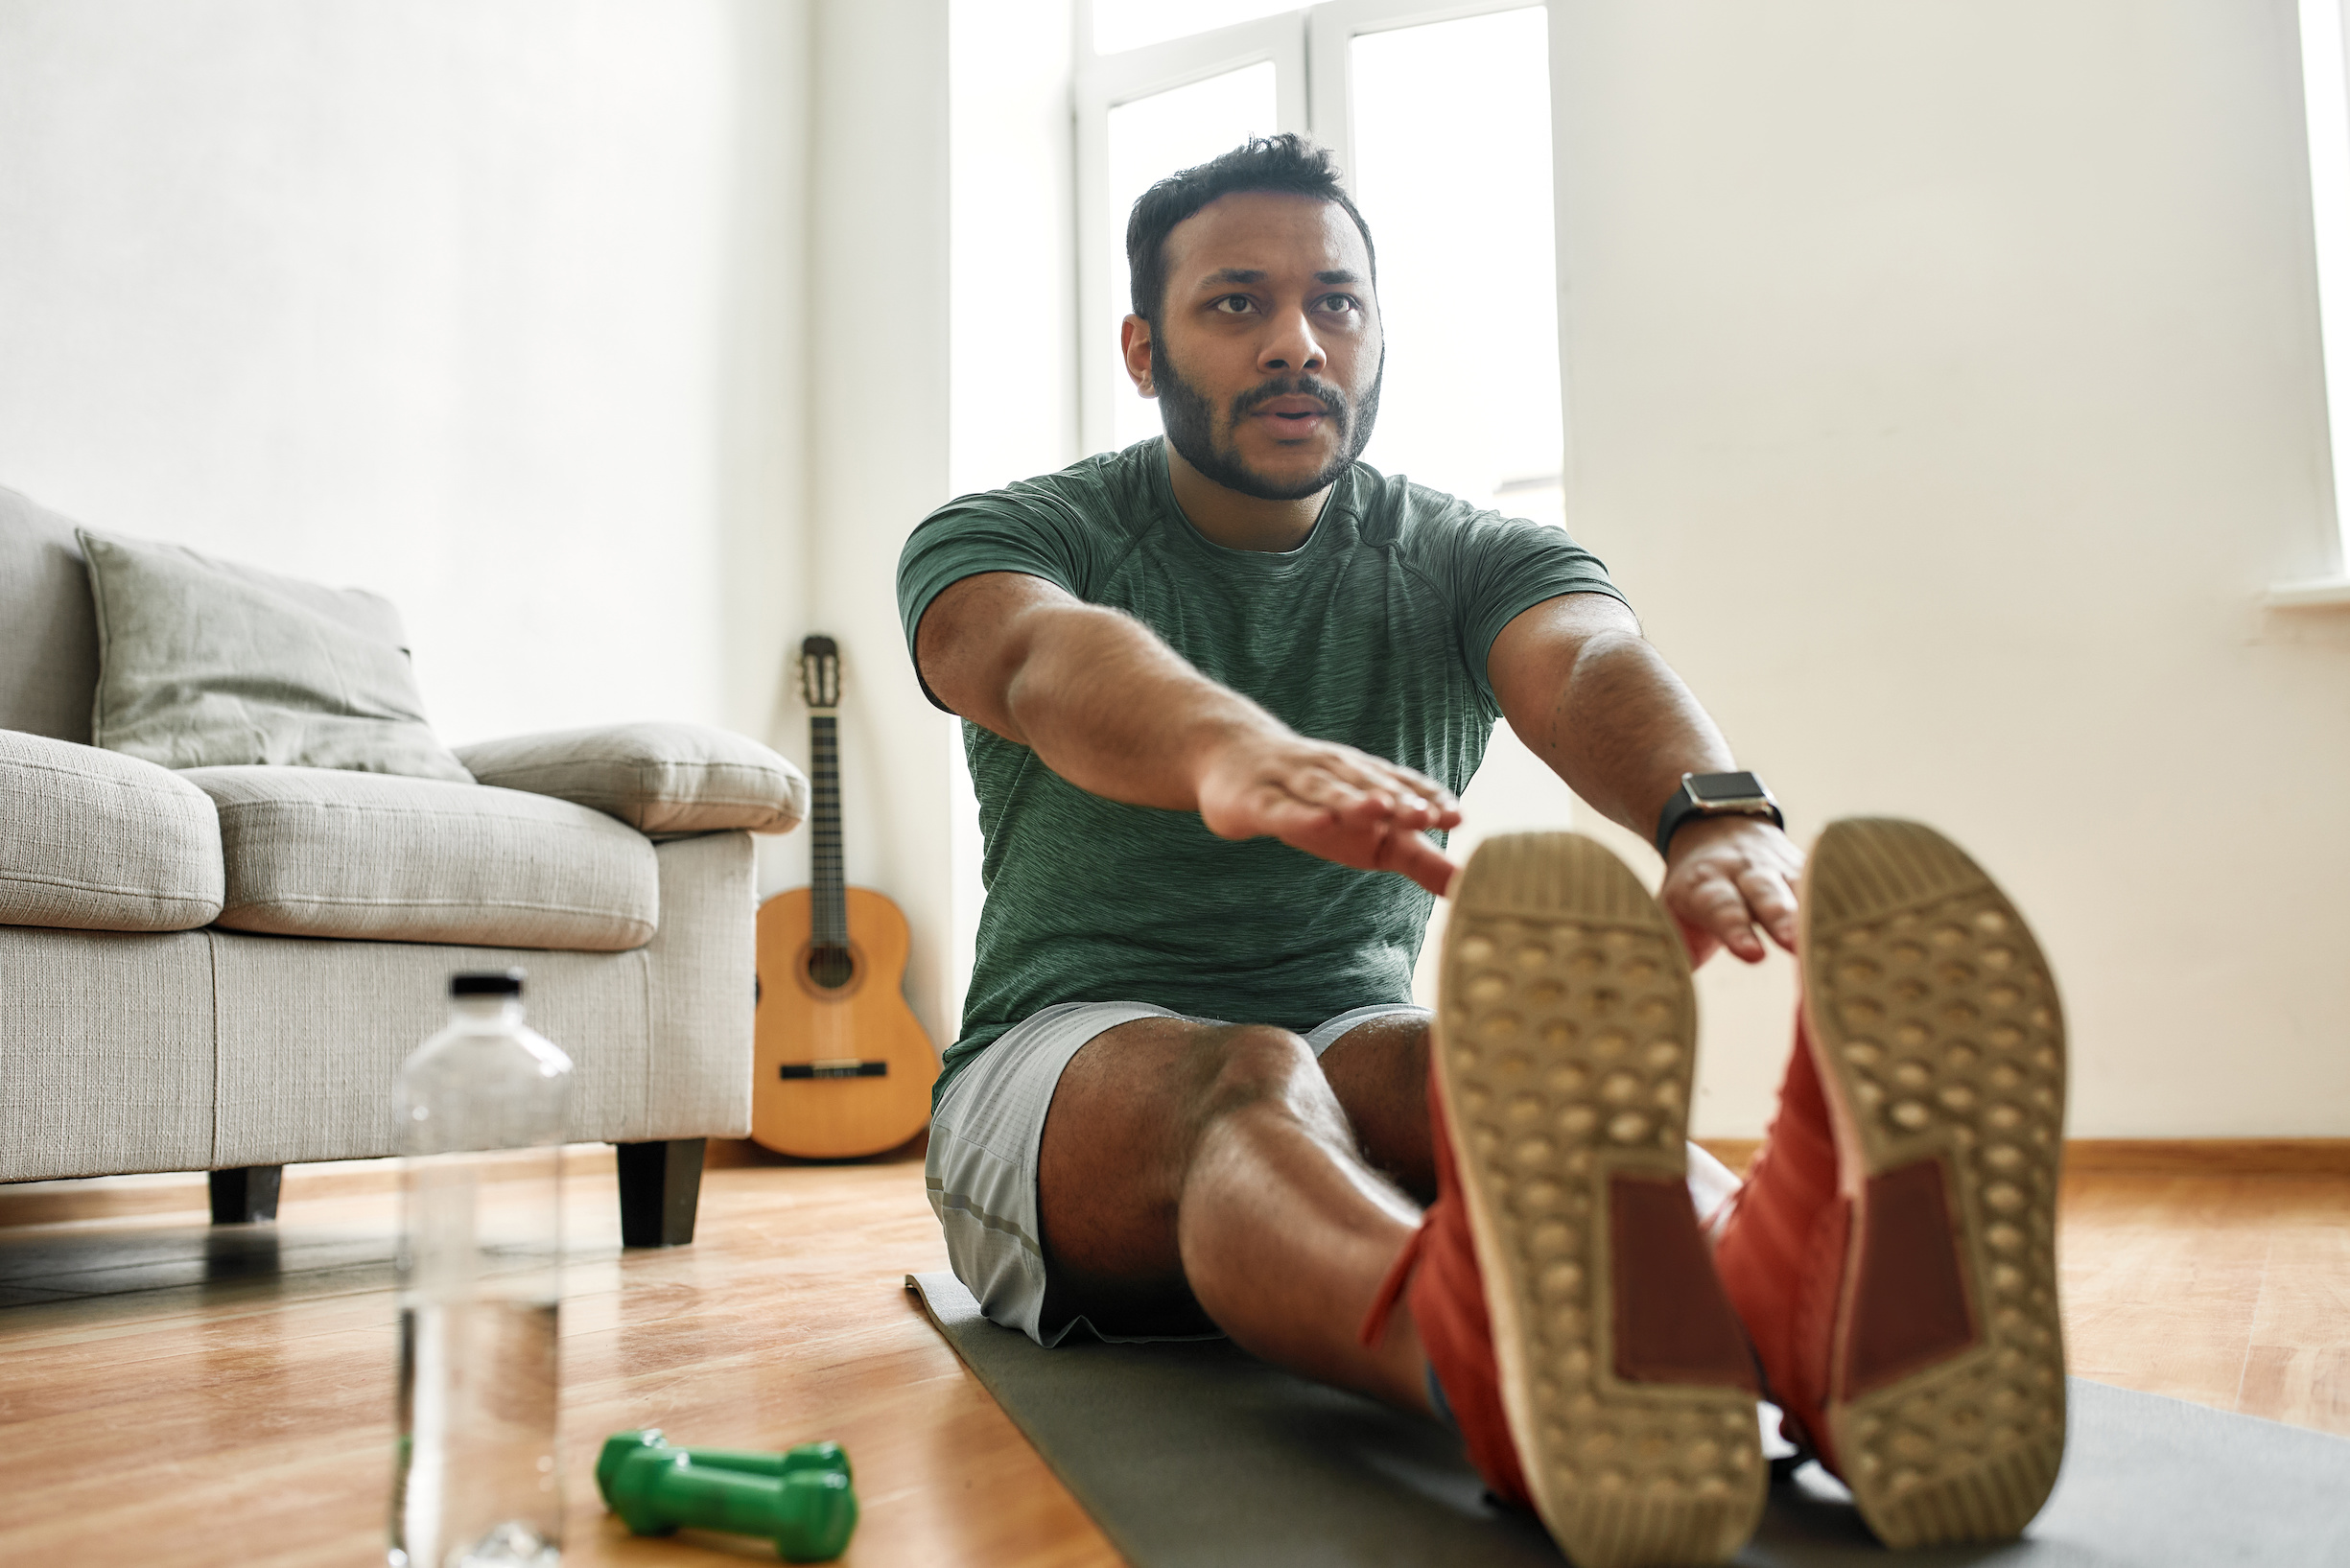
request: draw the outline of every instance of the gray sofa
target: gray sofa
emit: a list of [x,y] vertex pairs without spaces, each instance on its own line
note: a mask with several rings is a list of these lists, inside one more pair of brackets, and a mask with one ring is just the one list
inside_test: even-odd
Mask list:
[[399,1063],[444,1020],[446,978],[458,969],[526,968],[529,1021],[575,1058],[571,1138],[619,1144],[623,1233],[630,1246],[691,1240],[703,1138],[748,1131],[754,992],[753,831],[786,831],[806,811],[806,779],[766,747],[705,727],[651,724],[543,736],[457,749],[476,784],[335,769],[252,765],[175,769],[89,744],[101,650],[89,579],[71,522],[0,489],[0,1182],[167,1171],[211,1171],[215,1221],[267,1217],[284,1163],[396,1154],[392,1100]]

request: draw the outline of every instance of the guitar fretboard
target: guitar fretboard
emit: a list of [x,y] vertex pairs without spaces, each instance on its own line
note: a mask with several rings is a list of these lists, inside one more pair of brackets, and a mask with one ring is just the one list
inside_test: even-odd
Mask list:
[[848,938],[845,905],[845,868],[842,847],[836,717],[821,712],[811,718],[812,777],[811,941],[816,948],[845,948]]

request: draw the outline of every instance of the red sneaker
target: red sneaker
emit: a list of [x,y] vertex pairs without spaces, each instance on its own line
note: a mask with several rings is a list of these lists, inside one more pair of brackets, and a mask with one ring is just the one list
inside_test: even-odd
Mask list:
[[1432,1150],[1438,1195],[1383,1282],[1359,1336],[1366,1347],[1379,1343],[1395,1305],[1406,1297],[1422,1345],[1468,1454],[1495,1498],[1516,1508],[1533,1507],[1504,1406],[1485,1294],[1445,1116],[1435,1112],[1442,1087],[1432,1062],[1429,1090]]
[[1852,1493],[1867,1523],[1892,1548],[2015,1535],[2046,1501],[2062,1456],[2065,1400],[2053,1237],[2064,1091],[2064,1040],[2053,978],[2019,913],[1974,862],[1930,829],[1902,821],[1848,820],[1830,825],[1811,855],[1801,899],[1804,1001],[1778,1113],[1716,1246],[1715,1265],[1759,1353],[1773,1397]]
[[1429,1098],[1440,1193],[1365,1327],[1372,1339],[1401,1292],[1468,1450],[1497,1497],[1533,1506],[1562,1549],[1582,1568],[1722,1561],[1749,1539],[1765,1500],[1751,1358],[1711,1266],[1686,1189],[1685,1113],[1694,1062],[1694,1004],[1683,949],[1667,920],[1631,872],[1599,844],[1570,833],[1511,835],[1486,842],[1458,879],[1445,946]]
[[1835,1142],[1800,1009],[1796,1021],[1797,1040],[1780,1091],[1778,1110],[1724,1218],[1714,1222],[1714,1264],[1762,1365],[1769,1395],[1781,1406],[1786,1438],[1820,1454],[1832,1471],[1836,1467],[1828,1438],[1816,1434],[1827,1339],[1841,1270],[1842,1218]]

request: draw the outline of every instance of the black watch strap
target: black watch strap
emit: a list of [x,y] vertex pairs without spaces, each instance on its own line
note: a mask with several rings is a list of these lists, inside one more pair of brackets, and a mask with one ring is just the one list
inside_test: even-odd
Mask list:
[[1668,854],[1673,835],[1690,820],[1703,817],[1740,816],[1766,818],[1783,830],[1784,816],[1765,784],[1751,770],[1709,774],[1684,773],[1680,789],[1668,800],[1659,816],[1654,841],[1660,854]]

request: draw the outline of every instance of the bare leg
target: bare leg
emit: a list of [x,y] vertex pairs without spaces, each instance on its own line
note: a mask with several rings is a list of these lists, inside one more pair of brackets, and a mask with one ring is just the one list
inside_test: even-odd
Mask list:
[[1150,1018],[1116,1026],[1087,1044],[1065,1068],[1046,1121],[1039,1157],[1039,1205],[1058,1312],[1081,1312],[1113,1332],[1187,1332],[1210,1322],[1254,1353],[1316,1379],[1360,1390],[1404,1408],[1426,1412],[1425,1363],[1407,1311],[1395,1313],[1379,1345],[1360,1346],[1356,1334],[1384,1275],[1420,1221],[1418,1206],[1365,1163],[1345,1108],[1302,1039],[1270,1026],[1211,1026]]
[[1426,1096],[1428,1020],[1407,1015],[1373,1019],[1349,1031],[1327,1048],[1320,1060],[1323,1071],[1355,1133],[1363,1158],[1423,1205],[1434,1201],[1436,1191]]

